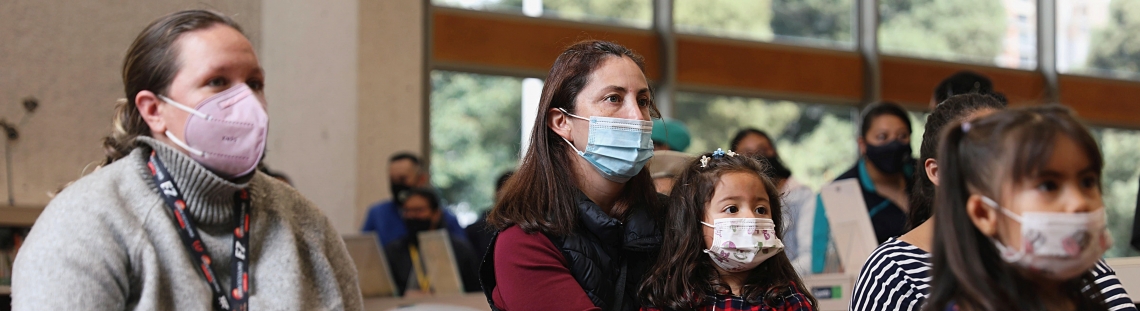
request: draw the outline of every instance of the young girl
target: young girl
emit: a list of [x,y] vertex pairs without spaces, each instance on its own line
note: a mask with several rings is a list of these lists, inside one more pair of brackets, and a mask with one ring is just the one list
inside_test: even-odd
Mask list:
[[935,237],[932,255],[933,271],[930,297],[924,310],[1107,310],[1104,298],[1090,271],[1111,244],[1106,225],[1100,183],[1103,161],[1096,142],[1085,128],[1062,106],[1048,106],[999,112],[977,120],[953,124],[944,130],[939,151],[939,183],[935,205]]
[[764,173],[768,166],[749,157],[718,149],[690,162],[671,190],[670,207],[667,211],[661,255],[640,289],[643,310],[813,310],[816,302],[807,292],[784,252],[779,238],[784,234],[781,202],[775,184]]

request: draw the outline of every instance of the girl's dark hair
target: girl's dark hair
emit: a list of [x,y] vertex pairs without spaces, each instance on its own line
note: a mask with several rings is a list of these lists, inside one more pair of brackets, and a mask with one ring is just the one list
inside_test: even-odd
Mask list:
[[414,188],[407,190],[404,194],[406,198],[410,198],[414,196],[418,196],[423,198],[427,200],[432,211],[434,212],[440,209],[441,202],[439,197],[433,189],[429,188]]
[[874,120],[880,116],[887,115],[895,116],[902,120],[906,126],[908,132],[913,132],[912,125],[910,121],[909,115],[906,110],[897,104],[889,102],[883,102],[869,106],[868,106],[863,114],[860,127],[860,137],[865,137],[872,125]]
[[924,162],[928,159],[937,159],[936,154],[941,130],[948,123],[962,120],[977,110],[988,109],[1002,110],[1006,107],[1005,103],[990,95],[972,94],[954,95],[935,107],[927,119],[920,149],[920,158],[916,163],[914,174],[914,183],[909,196],[909,209],[907,213],[907,231],[920,225],[930,218],[933,209],[935,193],[934,185],[927,175]]
[[[664,238],[658,261],[648,274],[639,291],[639,295],[643,305],[651,306],[664,310],[695,310],[706,298],[706,294],[730,290],[728,286],[722,283],[712,260],[703,250],[707,248],[704,244],[702,220],[706,217],[706,204],[711,200],[720,177],[727,173],[742,172],[754,174],[763,182],[770,201],[771,216],[775,224],[778,237],[784,238],[783,208],[779,193],[773,181],[763,173],[768,169],[762,162],[747,156],[738,155],[709,160],[706,168],[702,167],[699,158],[690,161],[675,183],[669,198],[669,207],[665,214]],[[814,306],[817,302],[808,293],[785,252],[780,252],[751,270],[739,295],[751,304],[767,303],[771,305],[778,305],[778,300],[791,294],[785,288],[792,284],[802,293],[808,296]],[[711,152],[704,155],[711,157]]]
[[[577,195],[579,191],[573,169],[573,157],[578,155],[546,124],[551,109],[561,108],[571,113],[576,111],[576,97],[589,81],[590,74],[610,57],[627,58],[635,62],[644,73],[644,63],[642,57],[627,48],[612,42],[592,40],[579,42],[570,46],[556,59],[545,80],[527,154],[523,158],[520,167],[505,184],[500,197],[487,219],[489,225],[499,231],[516,224],[527,233],[539,231],[553,236],[565,236],[571,233],[578,219]],[[651,209],[657,205],[656,192],[648,169],[644,169],[626,183],[610,215],[622,221],[626,217],[631,207],[638,206]],[[653,116],[659,115],[651,99],[649,108]]]
[[730,145],[730,150],[739,150],[738,146],[744,138],[750,135],[758,135],[768,140],[773,147],[775,146],[775,141],[773,141],[767,133],[758,129],[754,128],[746,128],[737,132],[732,139]]
[[135,98],[140,91],[147,90],[159,94],[165,93],[180,68],[178,60],[179,50],[175,44],[182,34],[211,27],[217,24],[229,26],[241,32],[240,26],[230,18],[216,12],[205,10],[184,10],[164,16],[152,22],[137,36],[128,50],[123,62],[122,75],[125,92],[125,100],[120,100],[116,105],[111,134],[103,140],[105,155],[104,166],[129,154],[135,147],[134,139],[139,136],[149,136],[150,129],[136,107]]
[[[1000,201],[1002,187],[1023,182],[1041,173],[1049,161],[1057,138],[1066,137],[1072,139],[1088,157],[1091,168],[1099,175],[1103,168],[1103,159],[1096,142],[1085,127],[1078,122],[1068,109],[1055,105],[1007,110],[969,122],[965,129],[960,122],[951,123],[943,132],[938,155],[940,181],[935,206],[936,222],[932,255],[932,270],[931,294],[923,310],[945,310],[950,303],[964,310],[986,311],[1007,310],[1045,310],[1035,285],[1016,268],[1003,260],[991,239],[974,226],[965,208],[968,198],[973,194],[984,195]],[[1106,310],[1103,296],[1091,273],[1087,272],[1078,278],[1064,282],[1061,290],[1076,306],[1076,310]]]
[[972,93],[991,94],[995,93],[990,79],[981,74],[972,71],[964,70],[956,73],[948,77],[938,84],[934,90],[934,97],[936,104],[941,104],[952,96]]

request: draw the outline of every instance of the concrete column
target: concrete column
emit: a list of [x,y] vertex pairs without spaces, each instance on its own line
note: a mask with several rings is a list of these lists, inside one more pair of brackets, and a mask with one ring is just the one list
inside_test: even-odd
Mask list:
[[428,94],[430,87],[426,68],[428,0],[397,0],[371,1],[361,0],[359,11],[359,39],[358,72],[359,82],[357,92],[359,106],[355,116],[356,136],[355,206],[356,219],[362,221],[369,205],[378,201],[390,198],[387,170],[387,161],[390,155],[402,151],[410,151],[418,154],[428,161]]
[[338,231],[345,233],[359,231],[360,219],[356,216],[358,109],[357,90],[358,46],[358,0],[339,0],[315,1],[291,0],[287,1],[268,1],[262,6],[263,28],[261,62],[267,75],[266,94],[271,122],[266,162],[272,168],[288,174],[300,192],[323,210]]

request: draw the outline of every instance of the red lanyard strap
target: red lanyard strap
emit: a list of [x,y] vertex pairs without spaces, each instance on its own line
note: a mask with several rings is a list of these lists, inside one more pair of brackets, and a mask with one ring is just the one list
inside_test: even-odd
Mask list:
[[213,292],[213,304],[215,310],[233,310],[244,311],[248,310],[249,276],[248,277],[249,260],[247,254],[249,243],[249,215],[250,201],[248,191],[244,189],[235,192],[234,221],[235,225],[232,267],[232,291],[227,295],[218,282],[214,271],[210,265],[212,261],[199,235],[193,220],[188,213],[186,204],[180,190],[171,177],[164,163],[151,151],[148,164],[159,193],[175,216],[175,223],[185,247],[191,255],[191,259]]

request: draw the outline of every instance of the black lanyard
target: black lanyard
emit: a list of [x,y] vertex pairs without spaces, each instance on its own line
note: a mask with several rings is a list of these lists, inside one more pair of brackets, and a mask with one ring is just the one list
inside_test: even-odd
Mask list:
[[248,274],[249,260],[247,254],[249,243],[249,213],[250,202],[248,191],[243,189],[235,193],[235,204],[234,208],[235,220],[234,240],[232,266],[232,291],[228,296],[217,281],[216,274],[210,265],[212,260],[199,236],[192,218],[186,211],[186,203],[164,164],[152,150],[148,164],[155,183],[159,188],[159,193],[175,216],[176,225],[184,245],[191,255],[193,261],[213,292],[213,304],[215,310],[233,310],[244,311],[248,310],[248,294],[249,278]]

